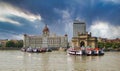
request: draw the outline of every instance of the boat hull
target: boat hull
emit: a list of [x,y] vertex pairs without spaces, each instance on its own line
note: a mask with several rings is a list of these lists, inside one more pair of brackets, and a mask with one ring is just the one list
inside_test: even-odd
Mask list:
[[66,52],[70,55],[75,55],[88,56],[101,56],[105,54],[103,53],[88,53],[80,51],[68,51]]

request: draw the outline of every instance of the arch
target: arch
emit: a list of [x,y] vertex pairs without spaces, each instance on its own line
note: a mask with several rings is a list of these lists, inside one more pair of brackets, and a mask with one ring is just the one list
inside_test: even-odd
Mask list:
[[83,47],[85,46],[85,42],[83,41],[80,42],[80,47],[84,46]]

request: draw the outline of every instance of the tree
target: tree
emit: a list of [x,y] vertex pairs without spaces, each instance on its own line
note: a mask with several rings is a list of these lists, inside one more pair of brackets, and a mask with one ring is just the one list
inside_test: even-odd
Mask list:
[[104,48],[104,43],[102,42],[98,42],[98,47],[100,48]]
[[111,48],[112,46],[112,44],[108,42],[105,43],[105,48]]
[[112,48],[114,49],[116,47],[116,43],[112,43]]
[[15,47],[15,43],[14,42],[10,40],[10,42],[9,40],[6,44],[6,47]]
[[2,47],[1,43],[0,46],[1,47]]
[[6,47],[23,47],[23,41],[21,40],[19,40],[15,42],[11,40],[6,43]]
[[19,40],[16,44],[17,47],[23,47],[23,41],[21,40]]

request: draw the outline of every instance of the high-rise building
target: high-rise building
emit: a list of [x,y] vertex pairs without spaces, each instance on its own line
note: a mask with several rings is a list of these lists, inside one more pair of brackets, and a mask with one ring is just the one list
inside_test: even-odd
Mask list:
[[54,34],[50,34],[50,31],[48,27],[47,26],[46,24],[42,32],[44,33],[41,35],[36,36],[38,35],[34,36],[32,36],[25,34],[24,37],[24,47],[29,47],[38,48],[42,48],[40,47],[44,48],[42,47],[49,48],[47,47],[52,48],[66,47],[68,46],[68,39],[67,35],[61,36],[56,35]]
[[75,20],[73,24],[73,31],[72,44],[73,47],[87,47],[88,46],[93,48],[97,47],[97,38],[96,37],[92,37],[92,33],[90,32],[91,33],[86,32],[86,24],[83,22],[78,21],[80,20]]
[[80,20],[75,20],[73,23],[73,34],[74,38],[76,36],[78,36],[78,34],[85,34],[86,32],[86,24],[83,22],[78,21]]

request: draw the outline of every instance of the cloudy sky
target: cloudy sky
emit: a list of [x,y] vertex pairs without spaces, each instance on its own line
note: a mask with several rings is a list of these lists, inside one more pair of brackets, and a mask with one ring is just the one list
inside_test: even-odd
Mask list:
[[77,19],[78,20],[83,21],[86,23],[88,32],[92,32],[92,35],[97,37],[110,38],[120,38],[120,0],[0,0],[0,39],[23,39],[23,34],[36,35],[41,35],[42,33],[42,29],[43,29],[45,24],[47,24],[49,28],[51,33],[55,33],[59,35],[63,35],[67,33],[69,37],[70,40],[73,34],[72,29],[73,29],[72,24],[73,26],[73,21]]

